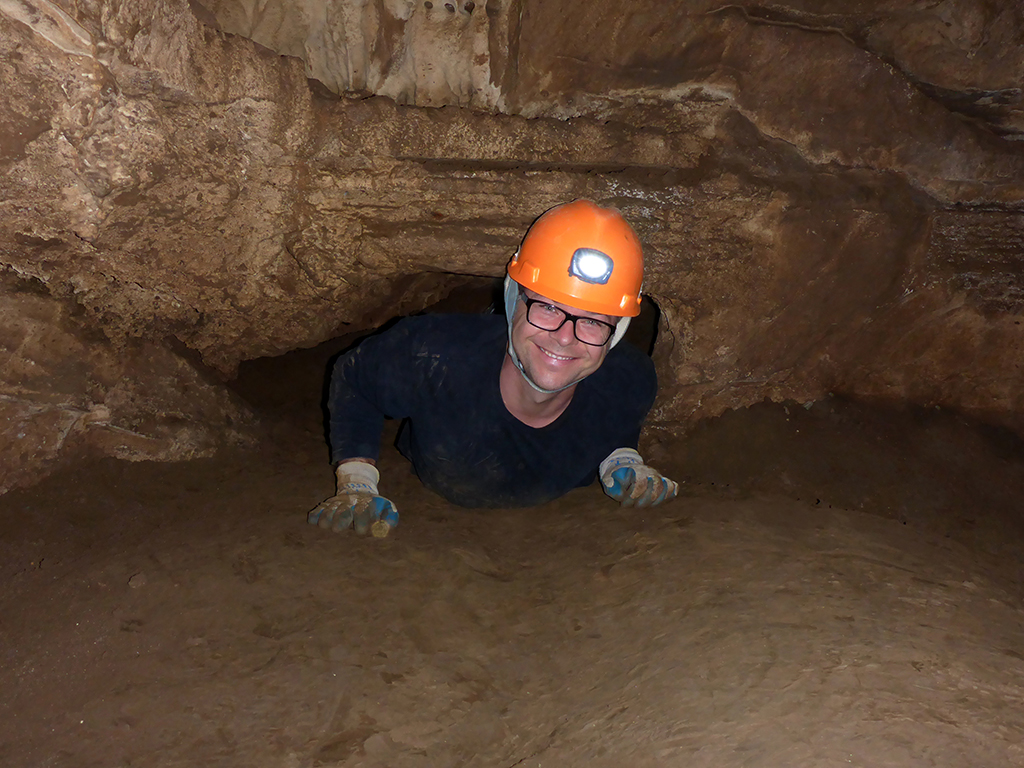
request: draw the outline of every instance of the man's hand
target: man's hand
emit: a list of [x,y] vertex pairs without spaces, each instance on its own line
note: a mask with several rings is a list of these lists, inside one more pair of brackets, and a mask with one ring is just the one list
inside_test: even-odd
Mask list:
[[308,514],[307,521],[311,524],[338,532],[354,528],[357,534],[364,535],[369,532],[376,538],[386,537],[392,528],[397,526],[399,517],[395,504],[378,494],[379,471],[371,464],[360,461],[348,461],[338,465],[336,470],[337,494],[326,500]]
[[599,474],[602,485],[606,494],[623,505],[643,507],[653,506],[673,498],[678,494],[678,484],[664,477],[656,470],[644,464],[642,458],[634,449],[621,448],[612,452],[600,465]]

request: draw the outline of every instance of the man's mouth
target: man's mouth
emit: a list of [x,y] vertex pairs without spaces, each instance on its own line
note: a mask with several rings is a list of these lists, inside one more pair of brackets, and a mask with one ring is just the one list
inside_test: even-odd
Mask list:
[[547,356],[552,359],[558,361],[563,361],[567,362],[575,359],[574,357],[570,357],[558,355],[538,346],[538,349]]

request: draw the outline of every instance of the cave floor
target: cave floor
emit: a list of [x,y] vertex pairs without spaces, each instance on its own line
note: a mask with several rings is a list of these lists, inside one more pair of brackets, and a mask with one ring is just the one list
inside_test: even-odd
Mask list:
[[36,488],[0,498],[0,640],[0,764],[7,766],[500,766],[993,766],[1024,765],[1024,614],[1018,561],[963,535],[963,519],[927,525],[899,516],[693,481],[677,501],[649,512],[617,508],[594,486],[534,510],[475,512],[454,508],[421,488],[392,450],[382,457],[382,470],[403,520],[390,539],[380,541],[327,533],[304,523],[305,512],[333,490],[320,441],[312,428],[299,440],[182,464],[129,464],[106,459],[64,470]]

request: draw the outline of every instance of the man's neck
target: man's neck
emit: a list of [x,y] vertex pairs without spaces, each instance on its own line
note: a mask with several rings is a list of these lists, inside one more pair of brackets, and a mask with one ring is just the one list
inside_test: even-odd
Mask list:
[[543,427],[555,421],[565,410],[572,398],[576,385],[554,393],[548,394],[540,392],[530,385],[506,352],[501,370],[499,383],[501,395],[507,410],[521,422],[535,428]]

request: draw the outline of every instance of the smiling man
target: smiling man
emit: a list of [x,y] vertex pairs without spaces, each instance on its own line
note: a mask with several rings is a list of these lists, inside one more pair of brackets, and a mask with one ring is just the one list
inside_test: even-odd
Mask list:
[[640,430],[656,394],[657,382],[651,358],[621,340],[630,321],[639,311],[643,273],[642,249],[636,234],[617,210],[579,200],[550,209],[534,223],[509,265],[505,286],[505,315],[429,315],[406,318],[340,357],[333,370],[329,398],[331,448],[338,492],[309,513],[308,522],[327,529],[385,536],[399,522],[395,505],[378,491],[377,460],[384,418],[403,419],[397,445],[425,486],[464,507],[530,506],[552,500],[599,477],[606,494],[624,505],[651,506],[675,497],[678,486],[647,465],[636,451]]

